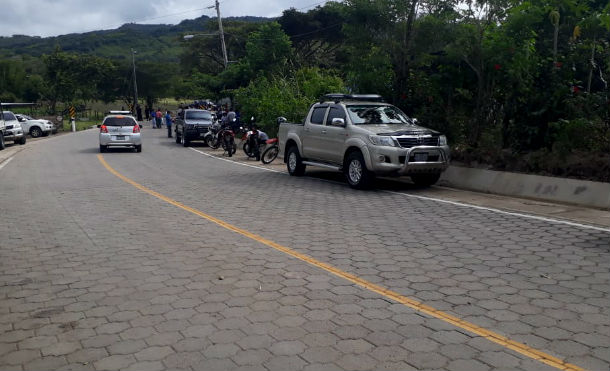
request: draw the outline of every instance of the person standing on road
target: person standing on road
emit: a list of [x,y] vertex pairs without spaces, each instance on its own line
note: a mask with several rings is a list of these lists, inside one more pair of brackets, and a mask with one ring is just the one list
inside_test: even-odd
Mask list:
[[158,108],[155,114],[155,118],[156,128],[161,128],[162,120],[163,115],[161,110],[162,109]]
[[150,108],[146,105],[144,110],[145,112],[145,117],[146,121],[150,120]]
[[138,104],[136,107],[136,111],[137,121],[140,122],[142,121],[142,110],[140,105]]
[[169,111],[167,111],[165,117],[165,122],[167,127],[168,133],[168,138],[172,138],[172,131],[171,133],[172,121],[171,112]]

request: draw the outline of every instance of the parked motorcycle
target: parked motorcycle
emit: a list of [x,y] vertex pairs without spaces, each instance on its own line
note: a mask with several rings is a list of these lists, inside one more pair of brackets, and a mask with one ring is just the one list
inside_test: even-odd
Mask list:
[[235,153],[237,148],[234,139],[235,135],[231,127],[227,125],[227,126],[221,128],[221,130],[218,134],[218,138],[222,145],[223,150],[227,153],[230,158]]
[[263,151],[261,158],[262,163],[264,164],[268,164],[275,160],[277,158],[279,151],[279,140],[278,138],[274,138],[266,141],[267,148]]
[[220,145],[220,141],[218,139],[218,134],[221,130],[221,126],[219,122],[217,120],[214,124],[210,125],[208,132],[205,134],[204,138],[205,142],[209,147],[213,149],[217,149]]
[[[258,135],[258,133],[252,130],[249,130],[242,138],[243,144],[242,148],[244,152],[249,158],[253,158],[256,157],[256,152],[254,148],[251,148],[251,137],[254,135]],[[259,142],[259,155],[264,149],[265,145],[264,141],[263,143]]]
[[250,158],[256,157],[256,154],[251,145],[252,140],[251,139],[252,135],[256,135],[257,133],[256,131],[252,130],[252,128],[255,123],[255,118],[252,116],[250,120],[249,128],[248,130],[244,132],[243,136],[241,138],[243,144],[242,148],[245,154]]

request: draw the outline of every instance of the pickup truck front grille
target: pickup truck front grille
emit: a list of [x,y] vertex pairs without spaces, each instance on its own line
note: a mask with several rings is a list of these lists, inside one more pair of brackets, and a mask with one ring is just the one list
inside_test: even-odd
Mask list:
[[414,136],[416,137],[402,137],[396,138],[401,147],[405,148],[409,148],[417,146],[438,146],[439,142],[439,136],[418,136],[420,137]]

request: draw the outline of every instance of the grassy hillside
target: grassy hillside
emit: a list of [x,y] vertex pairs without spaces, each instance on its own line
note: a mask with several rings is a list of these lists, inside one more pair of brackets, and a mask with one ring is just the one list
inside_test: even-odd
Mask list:
[[[183,34],[214,31],[216,26],[215,19],[203,16],[198,18],[184,21],[177,25],[154,25],[126,24],[116,29],[90,32],[77,34],[78,33],[43,38],[34,36],[16,35],[9,37],[0,37],[0,59],[20,55],[38,56],[51,53],[58,44],[64,51],[78,53],[88,54],[116,59],[123,59],[130,58],[130,49],[133,48],[138,51],[138,59],[147,58],[157,61],[177,61],[180,52],[179,41]],[[267,18],[253,17],[237,17],[226,19],[253,22],[267,21]]]

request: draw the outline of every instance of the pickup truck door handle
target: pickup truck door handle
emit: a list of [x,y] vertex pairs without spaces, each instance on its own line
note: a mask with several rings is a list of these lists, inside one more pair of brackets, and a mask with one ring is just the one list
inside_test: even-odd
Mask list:
[[326,130],[322,130],[321,132],[322,134],[326,134],[328,132]]

